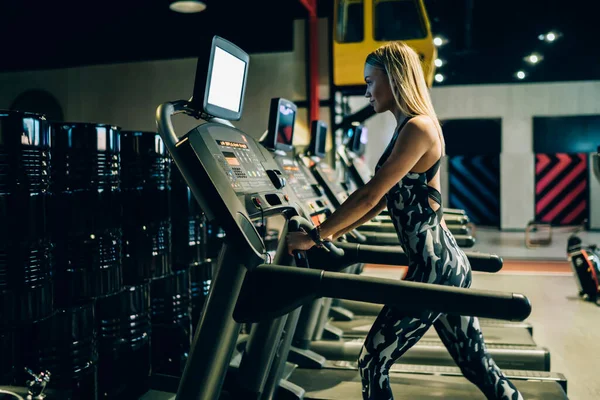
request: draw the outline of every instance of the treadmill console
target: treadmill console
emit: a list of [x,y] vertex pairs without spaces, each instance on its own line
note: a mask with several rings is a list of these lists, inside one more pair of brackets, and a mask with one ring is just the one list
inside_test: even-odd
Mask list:
[[309,168],[318,182],[324,189],[329,200],[333,202],[336,208],[340,206],[348,197],[347,191],[340,183],[336,172],[329,164],[317,158],[313,157],[303,156],[302,160],[305,166]]
[[313,217],[313,222],[317,221],[322,222],[331,212],[329,208],[329,203],[320,187],[311,175],[309,171],[296,159],[288,155],[281,155],[275,154],[275,159],[285,176],[290,189],[293,191],[296,197],[303,207],[308,208],[304,210],[312,217],[316,214],[320,216],[316,221]]
[[284,213],[298,214],[297,208],[290,200],[290,196],[284,175],[270,153],[250,136],[235,128],[219,123],[207,123],[198,126],[183,137],[177,144],[174,158],[179,168],[183,170],[188,185],[211,221],[218,218],[221,226],[228,236],[250,244],[256,255],[264,255],[266,250],[262,237],[253,224],[252,220]]
[[372,178],[372,174],[368,166],[362,158],[365,152],[366,145],[368,141],[368,132],[366,127],[362,125],[358,125],[347,131],[342,145],[338,146],[337,150],[337,154],[345,171],[346,183],[350,193],[365,185]]
[[232,128],[218,126],[210,130],[210,137],[214,140],[206,144],[224,173],[231,187],[245,204],[248,215],[252,218],[261,216],[270,208],[288,204],[290,200],[286,189],[287,182],[279,167],[274,161],[270,153],[252,138],[245,134]]
[[312,217],[316,214],[322,215],[321,220],[331,213],[323,192],[310,172],[293,155],[294,149],[293,145],[297,107],[293,102],[283,98],[271,98],[268,129],[260,140],[261,145],[270,150],[280,170],[287,180],[287,184],[297,203],[304,211],[306,218]]
[[[215,159],[218,161],[229,180],[233,189],[237,192],[251,191],[254,190],[259,191],[268,190],[273,188],[273,184],[270,180],[255,151],[251,150],[245,135],[240,135],[239,141],[229,140],[224,140],[221,138],[214,138],[220,152],[214,154]],[[231,134],[226,136],[232,136]]]
[[358,187],[364,186],[368,182],[372,179],[372,174],[369,168],[364,160],[360,157],[356,155],[351,153],[348,157],[351,159],[351,163],[349,167],[352,177],[357,181],[356,183]]

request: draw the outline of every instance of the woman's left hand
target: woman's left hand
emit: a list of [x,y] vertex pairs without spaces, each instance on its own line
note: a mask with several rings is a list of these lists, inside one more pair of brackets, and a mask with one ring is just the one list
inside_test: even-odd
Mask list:
[[294,250],[308,250],[315,246],[315,242],[309,237],[307,233],[303,232],[289,232],[286,237],[288,249],[290,256]]

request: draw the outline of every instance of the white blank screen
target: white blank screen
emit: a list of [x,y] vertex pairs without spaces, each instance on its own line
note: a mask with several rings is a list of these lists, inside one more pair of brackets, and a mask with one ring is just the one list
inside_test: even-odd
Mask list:
[[241,100],[241,95],[246,63],[218,47],[215,47],[215,51],[210,83],[210,87],[208,97],[208,103],[220,107],[236,112],[239,112]]

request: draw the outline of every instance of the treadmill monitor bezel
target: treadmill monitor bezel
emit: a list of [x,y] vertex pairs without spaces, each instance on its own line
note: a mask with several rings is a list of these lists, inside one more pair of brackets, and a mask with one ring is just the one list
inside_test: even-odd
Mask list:
[[326,145],[327,131],[328,127],[326,123],[320,120],[316,120],[311,122],[311,141],[309,145],[309,153],[315,156],[321,158],[325,157],[326,153]]
[[[268,147],[286,152],[292,152],[294,148],[293,145],[295,126],[297,115],[297,107],[295,103],[284,98],[272,98],[270,105],[269,121],[267,139],[265,143]],[[279,130],[281,126],[281,109],[282,107],[293,111],[293,117],[291,125],[291,136],[288,142],[280,140],[280,134]]]
[[[235,121],[240,120],[243,113],[244,101],[247,83],[249,60],[249,55],[244,51],[234,44],[219,36],[214,36],[211,43],[210,56],[208,60],[202,57],[198,57],[195,79],[193,95],[191,102],[192,108],[196,111],[205,113],[211,116],[231,121]],[[215,104],[215,102],[210,103],[211,95],[215,89],[213,83],[213,70],[216,74],[218,70],[223,70],[214,65],[219,55],[223,53],[233,57],[239,61],[244,62],[244,68],[241,85],[237,85],[234,90],[238,95],[237,107],[228,108],[221,104]]]

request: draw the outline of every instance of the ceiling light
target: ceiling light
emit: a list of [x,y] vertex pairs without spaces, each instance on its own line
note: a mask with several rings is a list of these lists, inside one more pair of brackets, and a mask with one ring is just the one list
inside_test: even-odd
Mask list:
[[525,61],[531,64],[536,64],[542,61],[543,57],[540,55],[536,53],[533,53],[525,57]]
[[438,67],[442,67],[443,63],[444,64],[442,60],[438,58],[434,61],[435,66]]
[[526,76],[525,72],[523,71],[519,71],[515,74],[517,78],[521,80],[525,78]]
[[439,83],[443,82],[444,81],[444,77],[443,75],[438,73],[438,74],[435,75],[435,81]]
[[539,40],[544,41],[551,43],[555,41],[561,37],[563,35],[559,32],[555,31],[551,31],[545,34],[540,34],[538,37]]
[[189,14],[190,13],[196,13],[204,11],[207,7],[205,3],[201,1],[193,0],[175,0],[168,6],[171,10],[176,12]]
[[447,43],[448,41],[448,40],[441,36],[436,36],[433,40],[433,42],[435,46],[439,47]]

